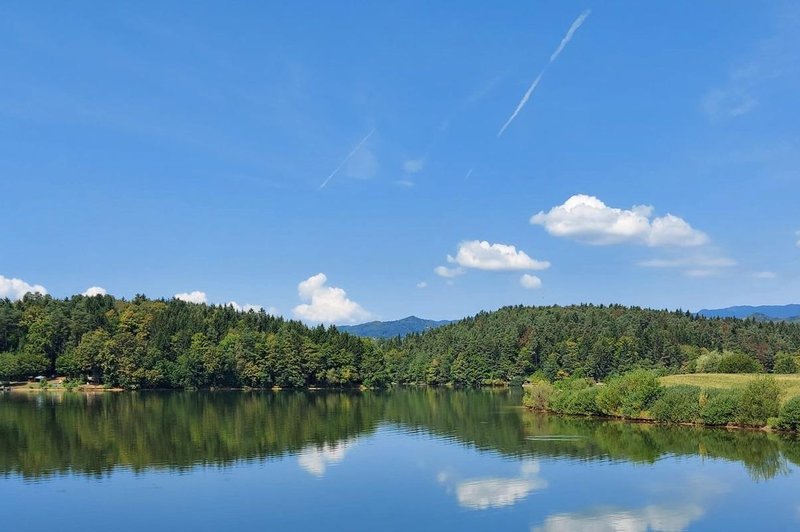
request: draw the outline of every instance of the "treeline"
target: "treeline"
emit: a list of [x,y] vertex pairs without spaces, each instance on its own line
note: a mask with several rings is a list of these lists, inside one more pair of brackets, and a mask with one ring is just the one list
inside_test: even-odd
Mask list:
[[800,352],[800,325],[749,320],[700,318],[687,312],[671,312],[619,306],[505,307],[419,334],[382,341],[359,338],[325,326],[312,327],[261,312],[240,312],[229,306],[198,305],[176,300],[151,300],[139,295],[129,302],[109,296],[74,296],[64,300],[30,293],[18,301],[0,300],[0,380],[16,380],[38,375],[60,375],[128,388],[280,387],[383,386],[389,384],[486,385],[518,382],[538,371],[551,380],[582,375],[598,381],[634,368],[658,368],[672,372],[690,372],[703,368],[720,371],[734,366],[744,371],[797,369],[792,358]]
[[614,417],[624,419],[649,420],[667,423],[688,423],[713,426],[735,426],[796,431],[800,428],[800,396],[795,396],[782,403],[784,392],[773,376],[758,376],[739,388],[721,389],[705,389],[689,385],[663,386],[654,371],[635,370],[611,378],[601,385],[586,378],[568,378],[553,383],[537,379],[526,387],[523,404],[533,410],[574,415]]
[[382,385],[382,356],[374,343],[321,326],[310,328],[297,321],[289,321],[261,312],[240,312],[231,307],[187,303],[179,300],[150,300],[140,295],[128,302],[109,296],[77,296],[64,300],[29,293],[20,301],[0,300],[0,379],[19,379],[39,375],[49,376],[55,374],[84,379],[90,376],[97,382],[129,389],[146,388],[261,387],[349,386],[359,384]]
[[607,306],[581,305],[562,307],[506,307],[494,312],[484,312],[444,327],[383,343],[387,359],[399,361],[400,371],[409,381],[436,384],[452,382],[474,385],[518,380],[539,371],[550,381],[570,376],[581,376],[599,380],[636,368],[657,368],[671,372],[717,371],[733,368],[743,371],[773,371],[778,360],[780,370],[788,371],[796,367],[787,359],[800,354],[800,325],[784,323],[758,322],[753,320],[705,318],[681,311],[662,311],[615,305]]

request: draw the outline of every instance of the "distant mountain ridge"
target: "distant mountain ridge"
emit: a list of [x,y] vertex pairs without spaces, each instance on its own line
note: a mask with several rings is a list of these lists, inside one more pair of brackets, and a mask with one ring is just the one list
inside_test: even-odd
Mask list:
[[350,326],[337,326],[340,331],[362,337],[381,338],[390,338],[398,336],[403,336],[414,333],[418,333],[452,323],[450,320],[442,320],[438,321],[432,320],[422,319],[415,316],[410,316],[399,320],[389,321],[376,321]]
[[800,304],[789,304],[785,305],[740,306],[717,309],[703,309],[697,313],[702,316],[726,318],[730,317],[741,318],[745,318],[752,317],[760,321],[778,320],[793,321],[800,321]]

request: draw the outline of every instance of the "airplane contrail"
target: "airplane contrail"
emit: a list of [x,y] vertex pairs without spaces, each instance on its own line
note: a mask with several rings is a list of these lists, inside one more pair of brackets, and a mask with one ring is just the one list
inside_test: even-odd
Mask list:
[[509,118],[504,124],[501,128],[497,135],[499,137],[517,116],[527,102],[534,91],[538,85],[547,67],[540,73],[528,89],[520,101],[512,114]]
[[587,18],[592,11],[586,10],[580,14],[572,24],[565,35],[562,39],[557,48],[550,57],[549,61],[541,71],[525,93],[512,114],[509,118],[503,125],[497,135],[499,138],[516,117],[525,105],[538,85],[547,69],[557,58],[573,37],[575,33]]
[[565,47],[571,40],[574,34],[584,22],[591,12],[591,11],[587,9],[580,14],[570,27],[555,52],[551,55],[550,60],[551,63],[558,57]]
[[374,127],[348,154],[319,187],[320,190],[324,188],[329,182],[341,169],[349,160],[363,145],[373,134],[376,130]]

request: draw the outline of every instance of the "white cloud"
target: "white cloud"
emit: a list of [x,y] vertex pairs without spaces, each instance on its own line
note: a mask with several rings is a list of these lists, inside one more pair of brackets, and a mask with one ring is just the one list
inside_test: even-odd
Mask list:
[[414,174],[420,172],[423,168],[425,164],[425,159],[411,159],[404,161],[403,166],[403,171],[410,174]]
[[199,304],[203,303],[207,303],[206,293],[201,291],[194,291],[187,293],[178,293],[174,295],[174,298],[180,300],[191,303],[195,303]]
[[371,314],[364,309],[357,303],[347,298],[346,292],[342,288],[326,286],[327,278],[325,274],[319,273],[303,281],[298,284],[298,293],[302,301],[308,302],[297,306],[293,310],[296,316],[307,321],[323,323],[353,323],[370,318]]
[[635,206],[630,209],[624,209],[609,207],[597,197],[581,194],[571,196],[564,204],[552,208],[549,212],[540,212],[529,219],[531,223],[541,225],[553,236],[571,238],[584,243],[596,245],[605,245],[629,243],[645,245],[653,247],[666,246],[699,246],[709,242],[708,235],[691,227],[686,221],[670,214],[650,219],[654,208],[650,206]]
[[267,314],[274,315],[278,315],[279,313],[277,308],[272,306],[268,307],[263,307],[262,305],[252,304],[247,304],[241,305],[235,301],[229,301],[226,306],[230,306],[235,310],[239,312],[247,312],[252,311],[259,312],[263,309]]
[[492,244],[486,241],[473,240],[460,243],[456,257],[448,256],[448,262],[457,264],[461,267],[475,269],[493,271],[534,270],[540,270],[547,269],[551,264],[546,261],[540,261],[533,259],[521,250],[517,250],[515,246],[503,244]]
[[613,509],[609,508],[596,510],[590,513],[570,513],[556,514],[548,517],[541,526],[532,529],[536,532],[579,532],[583,531],[602,532],[615,532],[619,531],[634,532],[677,532],[687,529],[692,522],[700,518],[704,513],[703,508],[696,504],[687,504],[672,507],[652,505],[636,510]]
[[418,283],[417,282],[416,287],[422,289],[427,287],[428,286],[427,282],[423,281],[422,281]]
[[105,288],[97,286],[92,286],[84,291],[82,294],[83,296],[92,297],[98,295],[106,295],[107,291]]
[[341,463],[344,459],[348,450],[356,443],[352,441],[338,442],[331,445],[326,443],[321,446],[309,446],[302,450],[298,455],[298,465],[309,473],[317,477],[322,477],[329,466]]
[[41,285],[36,284],[32,285],[18,278],[7,278],[1,275],[0,276],[0,298],[7,298],[13,300],[22,299],[26,293],[34,293],[47,294],[47,290]]
[[753,272],[752,276],[755,278],[760,279],[774,279],[778,276],[775,272],[771,271],[759,271],[757,272]]
[[449,268],[445,266],[437,266],[434,270],[435,273],[440,276],[446,278],[452,278],[456,277],[465,273],[464,269],[460,267],[453,268]]
[[524,288],[529,289],[537,289],[542,286],[542,282],[540,278],[534,275],[527,274],[523,274],[520,279],[520,283]]

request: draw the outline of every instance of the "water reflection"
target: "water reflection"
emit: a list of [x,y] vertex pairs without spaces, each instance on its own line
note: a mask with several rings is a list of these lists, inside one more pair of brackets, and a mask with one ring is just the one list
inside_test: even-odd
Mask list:
[[542,525],[532,528],[536,532],[580,532],[584,531],[599,532],[645,532],[649,531],[662,532],[677,532],[687,529],[692,522],[700,518],[704,513],[703,507],[692,503],[679,506],[670,507],[666,506],[652,505],[637,510],[625,510],[604,508],[599,508],[593,511],[581,514],[559,514],[548,517]]
[[343,461],[348,450],[355,445],[355,441],[345,441],[332,444],[325,443],[320,446],[309,446],[300,451],[298,455],[298,463],[302,469],[315,476],[320,477],[324,476],[328,466],[339,464]]
[[800,443],[796,438],[767,433],[660,426],[535,415],[518,408],[520,397],[508,391],[402,390],[359,393],[229,392],[207,393],[135,393],[96,395],[15,395],[0,397],[0,474],[16,473],[33,478],[66,471],[98,477],[121,465],[136,471],[151,469],[185,469],[204,464],[227,465],[244,461],[259,461],[293,454],[302,468],[314,476],[323,476],[331,465],[341,463],[357,441],[374,434],[379,427],[389,425],[413,433],[422,433],[480,450],[525,460],[521,474],[509,476],[488,475],[461,479],[455,490],[462,505],[473,508],[505,506],[546,485],[533,469],[536,459],[564,458],[581,461],[620,461],[651,464],[667,456],[733,460],[742,464],[754,480],[766,480],[786,473],[790,463],[800,464]]
[[488,478],[470,479],[459,482],[456,487],[457,501],[462,507],[481,510],[491,508],[495,508],[512,505],[528,496],[532,491],[546,488],[548,484],[546,480],[538,477],[540,467],[538,463],[533,461],[524,461],[520,467],[520,477],[508,478]]

